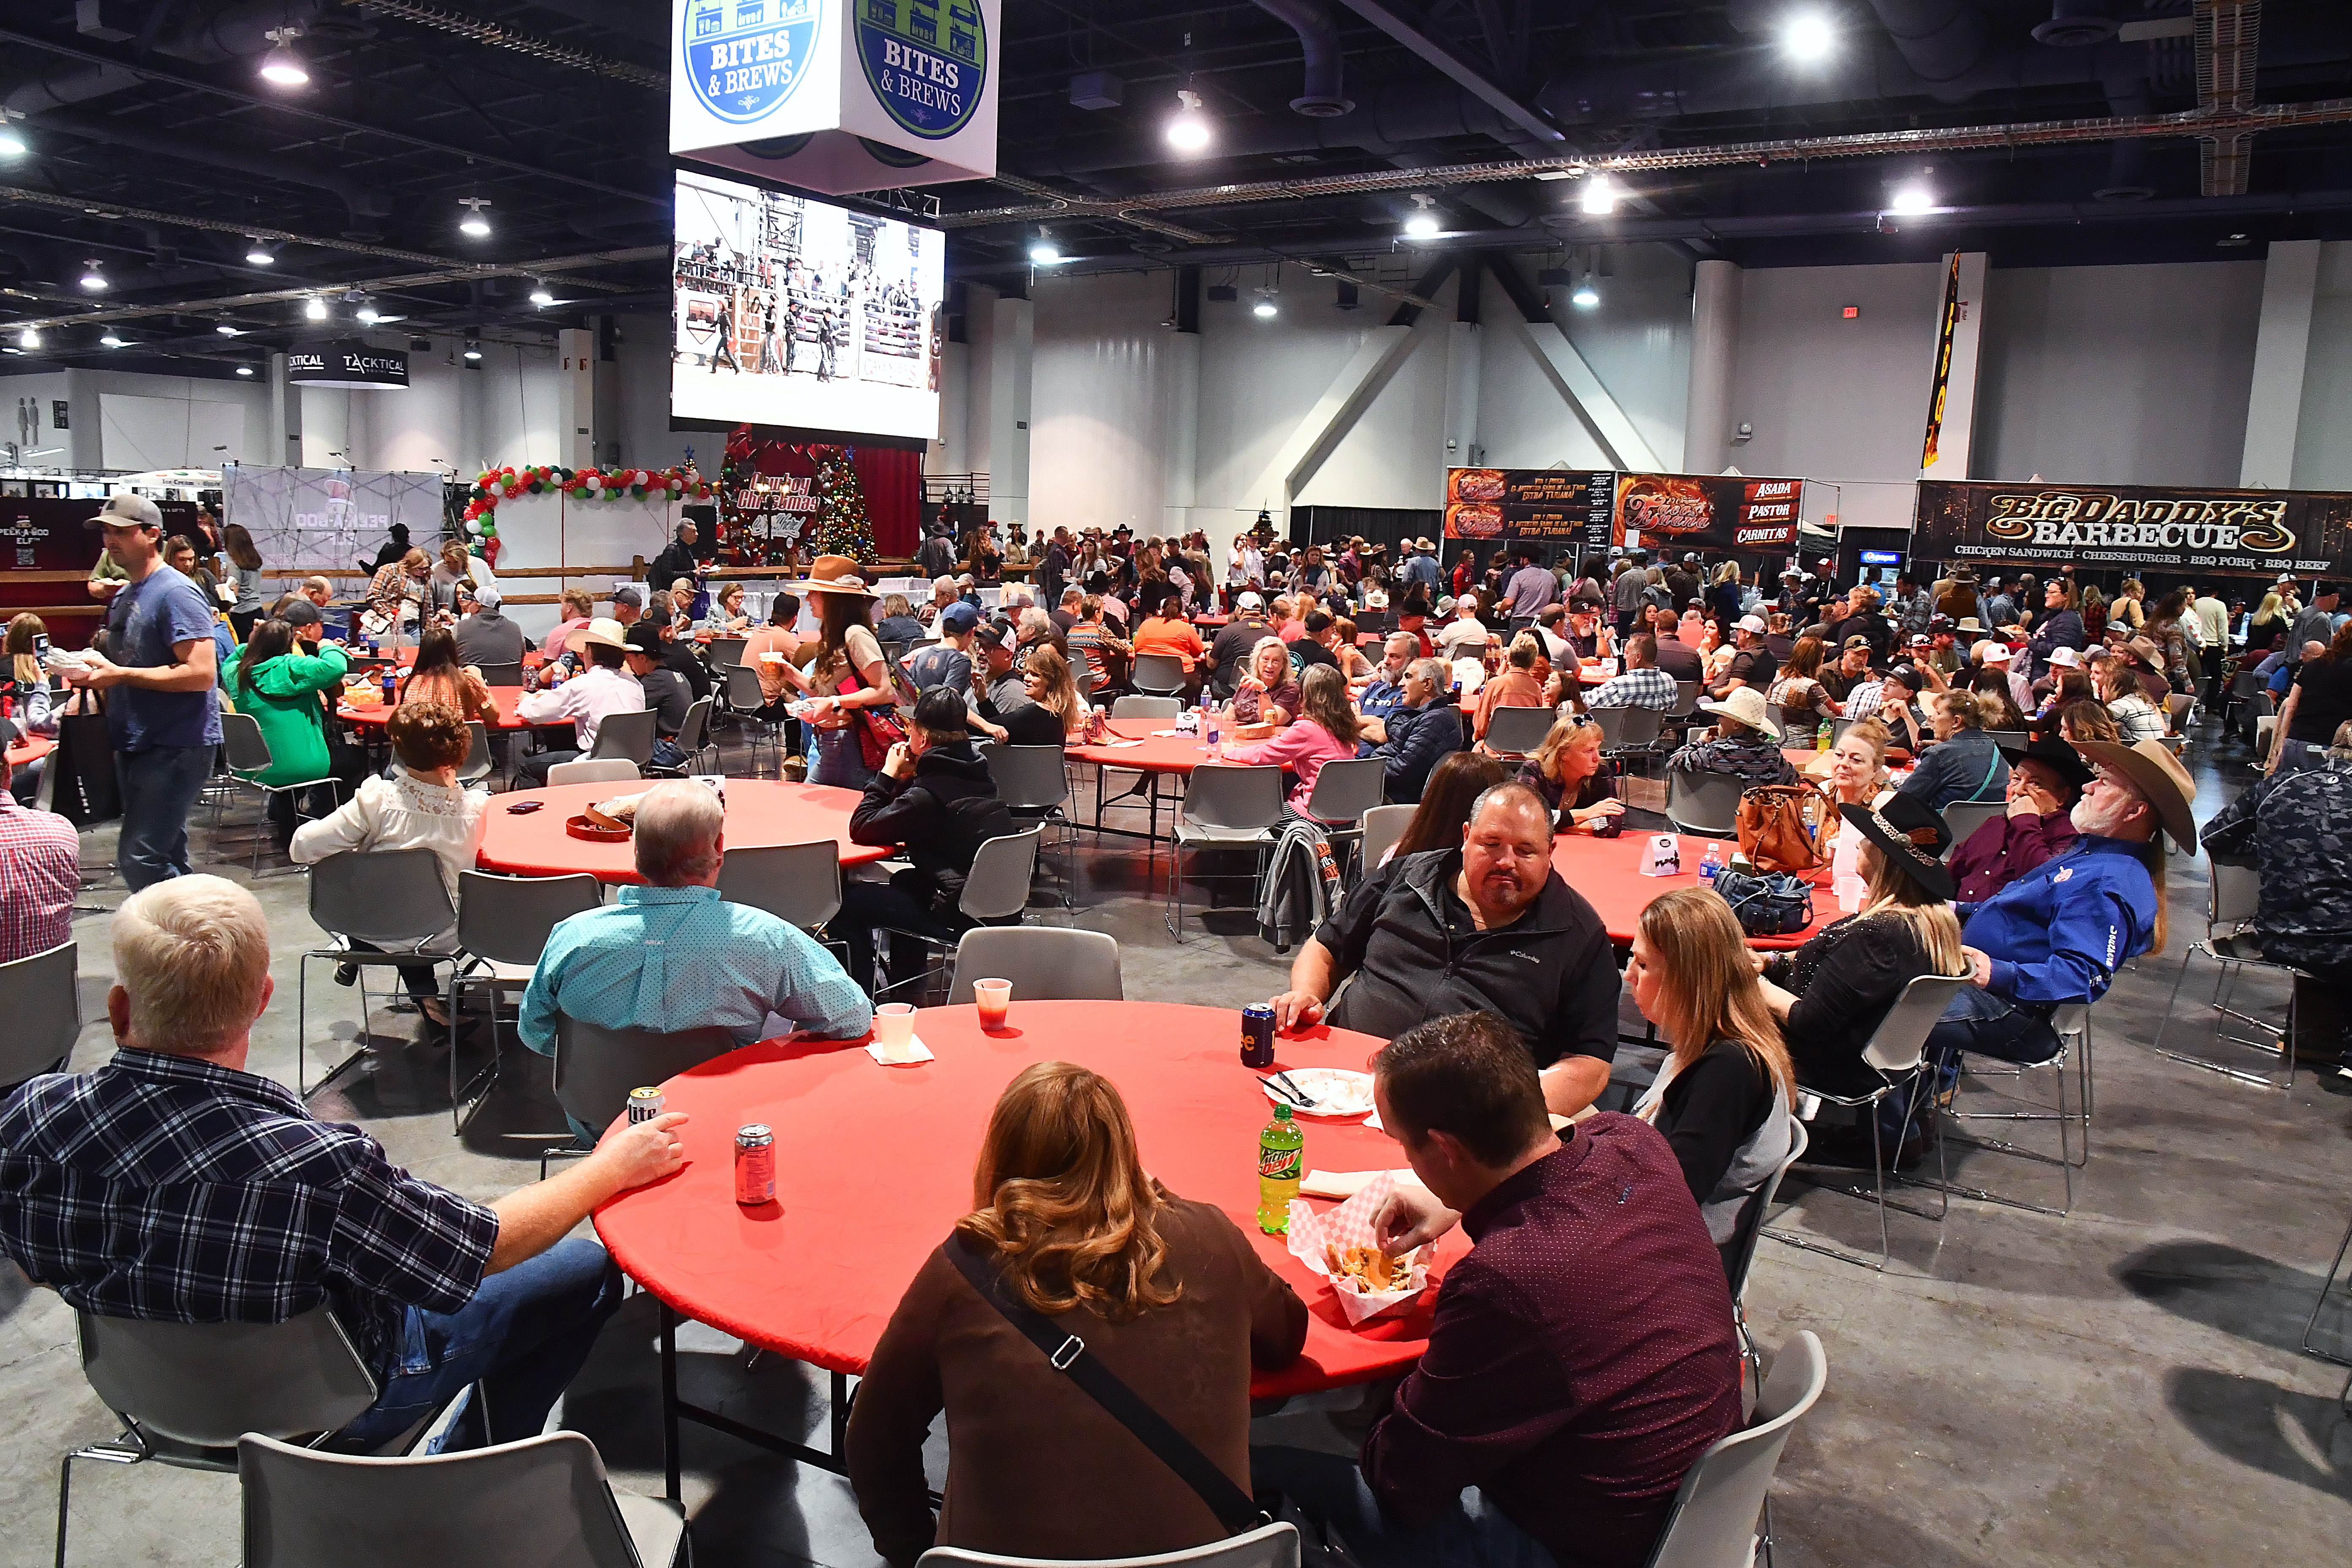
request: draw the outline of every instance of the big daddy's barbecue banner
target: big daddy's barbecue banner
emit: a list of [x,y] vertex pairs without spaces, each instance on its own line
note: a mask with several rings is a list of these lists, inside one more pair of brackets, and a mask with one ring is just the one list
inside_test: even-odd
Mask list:
[[1936,481],[1918,482],[1911,553],[1930,558],[2246,573],[2342,574],[2352,566],[2352,493]]
[[1595,554],[1608,548],[1615,505],[1617,475],[1612,471],[1457,468],[1448,470],[1444,537],[1476,545],[1530,546],[1550,554],[1564,547],[1580,546]]

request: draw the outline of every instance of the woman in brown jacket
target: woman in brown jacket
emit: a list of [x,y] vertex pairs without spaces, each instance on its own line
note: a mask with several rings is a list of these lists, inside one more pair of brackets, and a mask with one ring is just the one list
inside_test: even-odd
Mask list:
[[[1170,1194],[1143,1171],[1127,1109],[1110,1082],[1077,1065],[1045,1061],[1024,1069],[994,1108],[975,1171],[975,1208],[956,1228],[992,1255],[1009,1293],[1085,1341],[1087,1351],[1247,1490],[1251,1368],[1287,1364],[1305,1343],[1307,1309],[1218,1208]],[[1028,1558],[1100,1559],[1162,1553],[1210,1542],[1226,1534],[1207,1505],[971,1286],[941,1247],[926,1259],[884,1332],[860,1387],[846,1434],[849,1477],[878,1554],[901,1568],[935,1544]],[[934,1526],[922,1465],[926,1434],[943,1407],[950,1443],[945,1500]]]

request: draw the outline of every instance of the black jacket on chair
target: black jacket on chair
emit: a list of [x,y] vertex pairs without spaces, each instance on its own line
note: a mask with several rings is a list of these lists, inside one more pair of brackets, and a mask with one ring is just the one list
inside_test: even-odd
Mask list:
[[902,782],[877,772],[851,817],[850,837],[858,845],[902,847],[915,872],[928,882],[933,913],[952,921],[974,858],[986,839],[1016,834],[1020,829],[1000,799],[989,767],[968,740],[931,748],[917,759],[914,779]]

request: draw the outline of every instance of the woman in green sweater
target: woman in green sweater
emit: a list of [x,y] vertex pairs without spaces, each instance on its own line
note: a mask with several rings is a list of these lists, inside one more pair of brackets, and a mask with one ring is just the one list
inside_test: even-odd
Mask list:
[[[249,639],[221,674],[223,689],[234,709],[255,719],[273,758],[269,768],[241,776],[261,784],[280,786],[314,781],[329,784],[335,776],[326,733],[322,694],[339,690],[350,664],[342,647],[319,640],[322,628],[314,623],[301,627],[302,639],[286,621],[272,618],[257,624]],[[284,852],[295,830],[295,797],[289,794],[270,796],[269,817],[280,853]],[[313,791],[313,816],[335,808],[331,790],[322,805]]]

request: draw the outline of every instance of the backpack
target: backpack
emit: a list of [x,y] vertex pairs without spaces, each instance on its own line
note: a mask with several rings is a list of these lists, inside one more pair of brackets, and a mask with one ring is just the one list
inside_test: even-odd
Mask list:
[[1796,876],[1781,874],[1753,876],[1725,868],[1714,878],[1714,890],[1728,903],[1744,933],[1751,937],[1794,934],[1804,930],[1813,920],[1812,886]]

